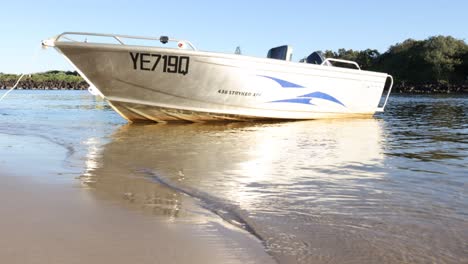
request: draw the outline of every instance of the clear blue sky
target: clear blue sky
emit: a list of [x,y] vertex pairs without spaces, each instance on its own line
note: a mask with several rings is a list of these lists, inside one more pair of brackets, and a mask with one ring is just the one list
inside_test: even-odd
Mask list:
[[[237,45],[241,47],[244,55],[265,56],[269,48],[277,45],[288,44],[294,47],[294,60],[298,60],[316,50],[345,48],[356,49],[374,48],[384,52],[391,45],[409,38],[422,39],[435,35],[451,35],[459,39],[468,39],[468,0],[400,0],[386,1],[356,0],[338,0],[316,1],[307,0],[259,1],[252,0],[224,1],[198,1],[176,0],[156,1],[83,0],[79,1],[53,0],[24,1],[18,0],[5,0],[0,3],[1,17],[0,72],[9,73],[26,73],[57,69],[69,70],[73,68],[53,49],[39,52],[40,41],[65,31],[81,31],[156,36],[163,35],[190,40],[201,50],[225,52],[233,53]],[[31,62],[33,54],[40,52],[35,62]]]

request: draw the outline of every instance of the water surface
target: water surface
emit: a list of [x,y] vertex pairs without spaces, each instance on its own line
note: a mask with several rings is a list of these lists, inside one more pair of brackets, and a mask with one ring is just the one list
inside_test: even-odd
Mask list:
[[128,125],[103,102],[84,92],[68,91],[16,91],[0,104],[0,133],[33,135],[64,146],[67,153],[59,176],[81,182],[85,188],[91,188],[95,200],[116,201],[135,214],[147,214],[170,219],[184,219],[184,197],[190,197],[201,206],[218,215],[233,226],[246,229],[263,242],[266,251],[283,263],[467,263],[468,257],[468,97],[392,96],[385,113],[371,119],[261,123],[188,124],[164,125],[152,124]]

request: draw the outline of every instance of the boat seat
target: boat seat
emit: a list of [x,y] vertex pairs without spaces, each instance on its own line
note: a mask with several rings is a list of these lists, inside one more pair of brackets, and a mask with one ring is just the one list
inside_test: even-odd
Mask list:
[[291,61],[292,57],[292,47],[291,47],[288,45],[284,45],[282,46],[276,47],[269,50],[267,56],[267,58],[276,59],[280,60]]
[[[321,51],[315,51],[306,58],[306,63],[312,64],[316,64],[320,65],[327,59]],[[332,64],[331,63],[327,61],[324,65],[328,66],[332,66]]]

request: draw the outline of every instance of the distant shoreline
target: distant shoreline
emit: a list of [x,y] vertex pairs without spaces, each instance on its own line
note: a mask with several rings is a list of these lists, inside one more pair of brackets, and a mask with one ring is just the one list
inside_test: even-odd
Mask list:
[[[22,79],[17,88],[23,90],[86,90],[89,88],[89,84],[75,71],[59,71],[55,70],[46,72],[27,75]],[[468,81],[455,83],[429,81],[424,83],[412,81],[398,81],[398,78],[392,90],[392,94],[468,94]],[[0,90],[9,89],[15,85],[20,76],[16,74],[8,74],[0,73]]]
[[[457,85],[451,84],[425,83],[427,84],[399,84],[394,86],[392,90],[392,94],[468,94],[468,84]],[[16,89],[21,90],[86,90],[89,88],[89,84],[84,81],[78,82],[55,81],[37,82],[27,80],[22,83],[21,81]],[[0,90],[10,89],[14,85],[14,81],[0,82]]]
[[398,84],[394,86],[392,90],[392,94],[468,94],[468,84],[457,84],[459,85],[451,84],[429,83],[423,84]]
[[[38,82],[27,81],[25,82],[20,82],[16,89],[21,90],[86,90],[89,88],[89,84],[84,81],[75,83],[76,82],[68,82],[60,81],[54,82],[56,81]],[[0,90],[10,89],[15,84],[11,82],[0,82]]]
[[[41,73],[36,73],[28,75],[22,76],[25,78],[22,78],[18,85],[18,89],[45,90],[84,90],[88,89],[89,85],[76,71],[59,71],[55,70]],[[20,77],[20,75],[16,74],[6,74],[0,73],[0,89],[8,89],[14,86]]]

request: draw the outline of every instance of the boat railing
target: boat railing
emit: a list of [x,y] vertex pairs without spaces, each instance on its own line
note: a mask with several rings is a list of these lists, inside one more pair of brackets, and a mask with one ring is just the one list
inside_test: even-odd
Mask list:
[[393,77],[391,75],[387,75],[387,79],[390,78],[390,85],[386,95],[385,100],[382,106],[383,107],[377,107],[377,112],[383,112],[387,103],[389,97],[394,83]]
[[327,58],[320,64],[323,65],[327,65],[327,62],[337,62],[342,63],[355,65],[358,70],[362,70],[361,69],[357,62],[347,60],[331,58]]
[[180,48],[184,43],[188,45],[192,50],[197,50],[196,48],[190,41],[171,38],[167,36],[154,37],[134,36],[130,35],[112,34],[95,33],[83,32],[63,32],[54,38],[54,42],[58,42],[63,39],[68,41],[77,42],[82,42],[71,38],[74,36],[85,36],[102,37],[106,37],[115,39],[119,44],[124,45],[129,45],[124,42],[125,39],[159,41],[163,44],[167,44],[169,42],[176,42]]

